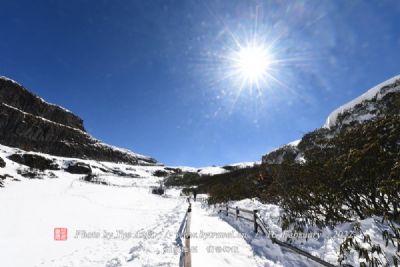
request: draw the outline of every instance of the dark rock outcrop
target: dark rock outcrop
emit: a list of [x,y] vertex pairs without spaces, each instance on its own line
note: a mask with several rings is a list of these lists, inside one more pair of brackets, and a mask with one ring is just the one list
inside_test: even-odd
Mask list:
[[149,165],[157,164],[156,160],[107,145],[92,137],[85,131],[82,119],[70,112],[60,107],[48,103],[37,97],[15,82],[6,78],[0,77],[0,144],[19,148],[25,150],[45,153],[58,156],[71,157],[86,159],[91,159],[100,161],[121,162],[130,164]]
[[168,176],[169,172],[167,172],[162,170],[158,170],[154,172],[153,175],[157,177],[164,177]]
[[8,158],[13,161],[26,166],[43,171],[44,170],[59,170],[59,166],[51,160],[41,156],[34,154],[13,154],[8,157]]
[[86,174],[88,175],[92,174],[92,170],[90,166],[87,164],[80,162],[74,162],[72,163],[64,170],[72,174]]
[[6,162],[0,157],[0,168],[4,168],[6,166]]
[[5,175],[0,175],[0,181],[3,180],[5,180],[7,178],[14,178],[14,177],[8,174],[3,174]]
[[22,176],[26,178],[33,179],[43,179],[44,177],[44,173],[42,172],[40,172],[36,169],[30,169],[26,170],[17,170],[17,173]]

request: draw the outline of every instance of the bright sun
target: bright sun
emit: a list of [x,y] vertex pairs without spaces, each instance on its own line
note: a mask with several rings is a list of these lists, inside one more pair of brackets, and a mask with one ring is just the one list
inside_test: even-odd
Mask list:
[[238,51],[234,52],[232,59],[233,63],[234,72],[239,75],[242,82],[259,87],[261,83],[265,82],[268,77],[268,73],[271,66],[272,61],[272,57],[267,48],[262,45],[258,44],[247,44],[246,46],[242,46]]

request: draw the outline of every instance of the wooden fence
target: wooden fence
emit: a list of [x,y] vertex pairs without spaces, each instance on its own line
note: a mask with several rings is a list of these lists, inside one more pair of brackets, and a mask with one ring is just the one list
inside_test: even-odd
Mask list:
[[[190,240],[190,235],[191,215],[192,207],[191,209],[191,204],[189,201],[189,206],[184,218],[181,224],[180,228],[178,232],[177,241],[178,244],[181,248],[181,253],[179,262],[179,266],[182,267],[191,267],[191,261]],[[184,241],[183,243],[181,237],[184,237]]]
[[[260,231],[271,239],[273,243],[293,252],[308,258],[324,266],[331,267],[335,267],[335,266],[319,258],[290,244],[281,241],[272,236],[268,227],[264,222],[260,216],[258,210],[248,210],[237,207],[231,207],[226,205],[219,209],[219,212],[225,213],[226,217],[227,216],[231,215],[236,217],[236,219],[242,219],[248,221],[254,225],[254,232],[256,233]],[[249,217],[246,217],[245,214],[249,214]],[[350,264],[346,266],[351,267]]]

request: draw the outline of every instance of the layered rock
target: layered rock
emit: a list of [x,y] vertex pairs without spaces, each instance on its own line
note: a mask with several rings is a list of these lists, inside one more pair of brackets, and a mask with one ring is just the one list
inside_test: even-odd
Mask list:
[[58,106],[46,102],[28,91],[17,83],[4,77],[0,77],[0,144],[8,146],[17,147],[24,150],[46,153],[58,156],[97,160],[101,161],[122,162],[130,164],[152,165],[157,163],[154,159],[134,153],[128,150],[120,149],[103,143],[89,135],[85,130],[83,124],[83,120],[74,114]]
[[22,111],[48,120],[82,130],[84,131],[83,120],[71,112],[56,105],[49,104],[42,99],[36,96],[28,91],[23,87],[15,82],[9,79],[2,77],[0,80],[0,103],[5,103]]

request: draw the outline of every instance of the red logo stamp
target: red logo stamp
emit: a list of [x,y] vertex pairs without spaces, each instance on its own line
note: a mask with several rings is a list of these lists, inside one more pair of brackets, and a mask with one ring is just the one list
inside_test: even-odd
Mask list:
[[67,228],[54,228],[54,240],[59,241],[63,241],[67,240],[67,235],[68,231]]

